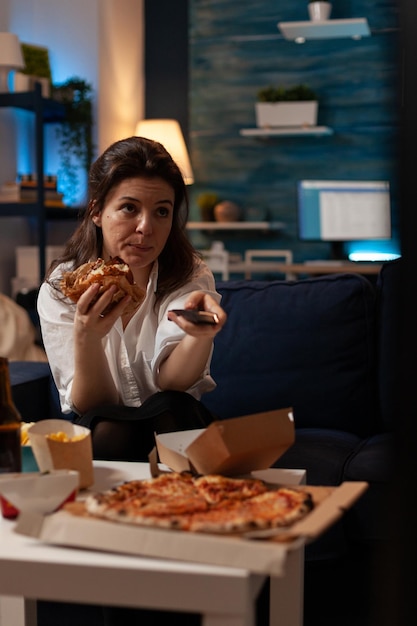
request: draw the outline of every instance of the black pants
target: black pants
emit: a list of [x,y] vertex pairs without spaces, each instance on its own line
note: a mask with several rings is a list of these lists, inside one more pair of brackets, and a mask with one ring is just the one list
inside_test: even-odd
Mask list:
[[[215,418],[203,405],[189,394],[184,392],[169,391],[156,393],[139,407],[127,407],[115,405],[100,406],[77,418],[75,422],[91,429],[92,435],[93,453],[94,459],[133,461],[147,461],[150,452],[155,444],[154,433],[171,432],[206,427]],[[103,626],[155,626],[166,623],[170,626],[200,626],[201,615],[176,612],[167,612],[136,609],[126,609],[115,607],[102,607]]]
[[129,407],[117,405],[110,405],[100,406],[75,419],[76,423],[91,429],[92,435],[93,455],[95,459],[106,460],[139,461],[147,461],[150,452],[155,444],[154,433],[162,433],[207,427],[215,418],[202,403],[186,392],[170,391],[156,393],[152,396],[139,407]]

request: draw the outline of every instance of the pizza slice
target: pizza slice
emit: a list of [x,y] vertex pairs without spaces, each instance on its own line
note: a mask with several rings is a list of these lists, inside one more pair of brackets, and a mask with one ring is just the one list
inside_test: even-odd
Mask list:
[[263,481],[258,479],[225,477],[221,475],[205,475],[195,479],[194,484],[199,492],[203,495],[210,504],[216,504],[228,499],[241,500],[255,496],[263,493],[267,490],[267,486]]

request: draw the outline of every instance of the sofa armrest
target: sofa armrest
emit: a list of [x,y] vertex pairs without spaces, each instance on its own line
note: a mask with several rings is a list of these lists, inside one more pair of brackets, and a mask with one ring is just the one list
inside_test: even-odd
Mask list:
[[60,419],[72,419],[72,415],[65,415],[61,412],[58,394],[55,384],[53,380],[49,364],[44,362],[24,361],[10,361],[9,366],[13,400],[24,421],[28,422],[51,418]]

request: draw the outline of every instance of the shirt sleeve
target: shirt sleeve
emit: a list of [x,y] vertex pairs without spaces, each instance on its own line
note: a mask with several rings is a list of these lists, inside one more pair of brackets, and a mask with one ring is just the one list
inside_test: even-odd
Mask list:
[[[191,281],[178,290],[169,295],[162,303],[159,310],[159,321],[155,341],[155,347],[153,360],[151,364],[155,382],[161,362],[166,359],[175,347],[181,340],[186,333],[174,323],[168,320],[167,315],[168,310],[178,308],[184,308],[185,303],[189,295],[192,291],[199,290],[209,294],[219,303],[221,299],[220,294],[216,291],[214,277],[211,271],[203,261],[198,267]],[[204,371],[199,379],[191,388],[187,390],[190,394],[199,399],[203,393],[213,390],[216,386],[215,382],[210,375],[210,365],[213,351],[213,347],[206,363]]]
[[73,329],[75,306],[61,296],[53,286],[44,281],[40,289],[37,302],[37,308],[40,321],[43,344],[51,369],[52,375],[59,393],[62,413],[69,413],[76,410],[71,401],[72,387],[74,368]]

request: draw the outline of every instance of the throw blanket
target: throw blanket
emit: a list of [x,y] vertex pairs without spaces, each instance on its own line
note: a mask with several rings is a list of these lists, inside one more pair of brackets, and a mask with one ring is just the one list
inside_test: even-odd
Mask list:
[[0,355],[7,358],[11,361],[39,361],[46,362],[47,358],[44,350],[38,345],[35,342],[36,333],[35,328],[26,310],[4,294],[0,294]]

